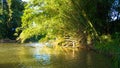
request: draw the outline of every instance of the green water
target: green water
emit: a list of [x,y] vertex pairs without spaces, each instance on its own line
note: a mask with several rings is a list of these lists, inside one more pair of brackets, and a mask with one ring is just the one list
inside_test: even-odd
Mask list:
[[87,51],[82,49],[73,49],[57,47],[52,48],[42,47],[38,47],[28,46],[31,44],[21,44],[5,43],[1,43],[0,46],[0,68],[113,68],[111,67],[112,65],[110,59],[111,58],[106,57],[91,51]]

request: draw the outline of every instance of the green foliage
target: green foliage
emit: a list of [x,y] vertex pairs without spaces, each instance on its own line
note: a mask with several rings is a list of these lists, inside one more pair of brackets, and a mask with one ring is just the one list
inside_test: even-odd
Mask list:
[[[94,35],[97,33],[92,24],[87,17],[85,11],[84,13],[84,9],[82,9],[81,5],[81,1],[77,0],[78,1],[68,0],[51,0],[53,1],[45,0],[44,1],[40,0],[41,1],[32,0],[31,2],[26,5],[23,16],[22,17],[22,29],[23,31],[29,29],[31,28],[29,27],[42,27],[37,31],[40,31],[45,30],[46,34],[46,37],[51,38],[57,38],[59,36],[63,38],[66,36],[71,36],[69,37],[77,38],[78,41],[78,43],[81,38],[82,35],[84,39],[87,34],[88,33],[92,34],[92,31]],[[21,34],[20,36],[22,36]],[[23,36],[22,38],[24,38]]]
[[24,10],[24,2],[22,2],[19,0],[10,0],[8,1],[9,7],[9,19],[8,24],[10,25],[7,26],[9,31],[8,33],[10,34],[8,34],[10,39],[14,39],[17,37],[14,36],[15,30],[16,28],[21,26],[21,17],[23,13],[22,11]]
[[44,33],[46,32],[38,31],[40,28],[30,28],[25,30],[21,33],[20,38],[22,41],[20,42],[24,43],[22,42],[27,42],[31,41],[32,42],[36,42],[40,39],[46,35]]
[[[105,39],[104,39],[100,42],[96,42],[94,45],[95,49],[101,53],[103,53],[103,54],[112,56],[112,61],[115,68],[119,68],[120,67],[119,63],[120,65],[120,39],[116,33],[116,37],[118,38],[115,38],[115,35],[113,39],[112,37],[110,42],[109,40],[110,38],[110,36],[108,36],[109,38]],[[120,36],[120,35],[119,34],[119,36]],[[103,36],[102,35],[102,37],[103,37]]]
[[8,18],[7,13],[8,13],[6,9],[4,10],[2,9],[6,7],[6,5],[3,6],[3,5],[0,0],[0,39],[7,37],[6,36],[7,31],[6,30],[6,23],[3,23],[7,20],[5,19]]
[[4,28],[5,26],[2,22],[1,17],[0,19],[0,39],[5,38],[6,33],[5,35],[6,29]]
[[[30,27],[33,27],[34,24],[41,27],[40,31],[43,30],[48,29],[46,30],[47,34],[45,35],[52,35],[57,37],[57,35],[60,35],[64,37],[66,35],[68,35],[72,37],[80,38],[82,36],[85,38],[88,34],[92,37],[96,39],[100,39],[99,38],[98,34],[106,33],[102,31],[104,26],[105,25],[107,16],[106,16],[110,6],[112,2],[113,1],[105,1],[105,3],[104,2],[103,0],[102,1],[100,0],[96,1],[96,0],[91,1],[87,0],[75,0],[77,1],[71,0],[51,0],[53,1],[45,0],[32,0],[26,5],[23,16],[22,17],[22,29],[23,31]],[[104,14],[103,12],[102,17],[97,16],[99,11],[97,10],[100,10],[96,7],[101,7],[101,9],[105,9]],[[81,35],[80,37],[77,36]],[[100,5],[97,4],[100,3]],[[106,3],[108,4],[104,4]],[[83,40],[85,41],[87,40]],[[104,17],[106,18],[103,18]]]
[[[27,34],[23,31],[29,30],[31,30],[30,33],[32,30],[30,29],[34,27],[36,30],[37,30],[35,34],[37,37],[37,35],[42,33],[47,35],[45,36],[48,38],[53,38],[53,35],[57,35],[58,34],[62,31],[62,27],[64,26],[60,19],[59,13],[60,12],[56,11],[58,7],[56,8],[52,1],[50,2],[46,0],[46,3],[42,1],[34,1],[27,5],[26,6],[26,10],[25,8],[24,15],[22,17],[22,26],[23,32],[21,33],[20,38],[26,38],[21,36],[25,34]],[[31,37],[32,39],[32,36]]]
[[0,15],[0,25],[1,23],[0,28],[1,28],[0,31],[0,38],[8,38],[13,39],[17,38],[14,36],[15,30],[18,26],[21,26],[21,20],[22,12],[24,8],[24,3],[22,1],[18,0],[7,0],[7,2],[1,3],[0,4],[2,8],[0,8],[1,9],[0,12],[1,12]]

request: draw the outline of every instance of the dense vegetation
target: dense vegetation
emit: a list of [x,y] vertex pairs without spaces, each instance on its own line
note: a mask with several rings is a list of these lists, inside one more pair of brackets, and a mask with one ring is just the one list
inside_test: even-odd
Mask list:
[[[24,3],[18,0],[3,0],[3,2],[4,3],[0,3],[1,8],[0,9],[0,39],[4,38],[15,39],[16,37],[15,35],[14,37],[15,30],[16,28],[21,26],[21,17],[23,14],[23,12],[22,12],[24,8],[24,4],[23,6]],[[2,2],[2,0],[0,1],[1,2]]]
[[54,45],[68,46],[72,46],[70,45],[77,47],[81,45],[84,46],[89,47],[98,51],[101,53],[108,54],[112,56],[113,56],[114,66],[115,64],[116,68],[119,68],[120,60],[120,29],[119,31],[120,23],[120,11],[119,0],[71,0],[30,0],[29,3],[27,3],[17,0],[8,0],[8,2],[4,2],[4,5],[0,12],[1,16],[0,14],[0,39],[5,38],[16,39],[22,42],[22,43],[27,42],[51,42],[51,41],[55,42]]

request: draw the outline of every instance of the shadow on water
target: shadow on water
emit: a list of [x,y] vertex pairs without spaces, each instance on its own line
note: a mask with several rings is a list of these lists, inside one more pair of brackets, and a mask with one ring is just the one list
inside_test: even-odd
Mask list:
[[104,56],[97,54],[93,52],[81,49],[76,49],[57,47],[52,48],[48,47],[45,47],[40,44],[40,47],[39,44],[35,44],[35,47],[32,47],[34,46],[32,43],[32,46],[29,44],[26,45],[22,44],[15,44],[11,43],[13,44],[0,44],[0,68],[112,68],[111,62],[110,59]]

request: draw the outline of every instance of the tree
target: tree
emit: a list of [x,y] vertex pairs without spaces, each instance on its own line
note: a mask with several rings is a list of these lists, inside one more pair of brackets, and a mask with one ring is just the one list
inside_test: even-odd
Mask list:
[[7,26],[7,21],[9,17],[8,12],[9,14],[8,6],[8,2],[7,4],[6,0],[2,1],[1,0],[1,4],[0,2],[1,6],[0,10],[1,8],[0,21],[0,25],[1,23],[0,28],[1,28],[0,31],[0,40],[2,38],[6,38],[7,33],[6,35],[7,31],[7,28],[6,30]]
[[[56,37],[61,36],[61,38],[64,38],[66,36],[70,36],[72,39],[69,40],[73,40],[73,38],[76,40],[81,39],[78,37],[81,33],[81,36],[86,35],[83,33],[88,33],[87,29],[92,28],[90,29],[94,28],[91,24],[86,16],[84,16],[85,12],[84,11],[78,3],[80,2],[79,0],[75,1],[71,0],[50,0],[52,1],[44,0],[45,1],[32,0],[28,5],[27,3],[22,19],[22,27],[23,31],[20,36],[19,38],[24,39],[23,43],[24,42],[26,38],[27,39],[28,38],[23,35],[28,35],[29,38],[32,37],[37,34],[41,34],[41,33],[45,34],[45,37],[49,38],[53,37],[54,38],[58,38]],[[31,28],[34,29],[39,29],[35,32],[32,33],[34,33],[33,35],[29,35],[32,30],[30,30]],[[95,31],[95,30],[96,29],[92,30]],[[34,26],[35,25],[37,26]]]
[[3,7],[1,11],[1,13],[2,11],[1,16],[0,20],[1,18],[1,24],[2,22],[1,27],[3,29],[0,30],[2,34],[0,35],[3,36],[3,38],[8,38],[13,39],[17,38],[14,36],[15,30],[16,28],[21,26],[21,17],[23,12],[22,12],[24,9],[24,3],[20,0],[6,0],[8,1],[4,0],[2,1],[3,3],[2,2],[2,7]]
[[[58,35],[59,36],[62,38],[66,37],[64,36],[69,36],[70,40],[74,40],[72,39],[79,40],[76,42],[78,42],[82,39],[84,39],[85,43],[86,43],[88,37],[90,34],[90,37],[96,40],[96,39],[100,40],[99,36],[103,34],[107,34],[110,33],[110,29],[109,28],[111,27],[107,21],[109,9],[110,9],[110,5],[111,5],[113,1],[109,0],[106,1],[102,0],[92,0],[94,1],[86,0],[88,1],[84,0],[64,0],[43,0],[45,1],[39,0],[31,0],[26,6],[24,13],[22,17],[22,32],[19,37],[20,38],[25,40],[26,39],[28,38],[23,35],[28,35],[29,38],[32,38],[37,35],[41,36],[46,35],[43,37],[50,39],[48,38],[53,38],[57,39]],[[29,32],[33,31],[30,29],[36,29],[36,31],[34,31],[32,35]],[[99,10],[100,9],[102,10]]]
[[23,14],[24,6],[24,2],[23,2],[20,0],[9,0],[9,13],[10,11],[9,16],[9,20],[8,24],[9,22],[8,29],[8,38],[13,39],[17,38],[14,36],[14,35],[16,28],[21,26],[21,17]]

